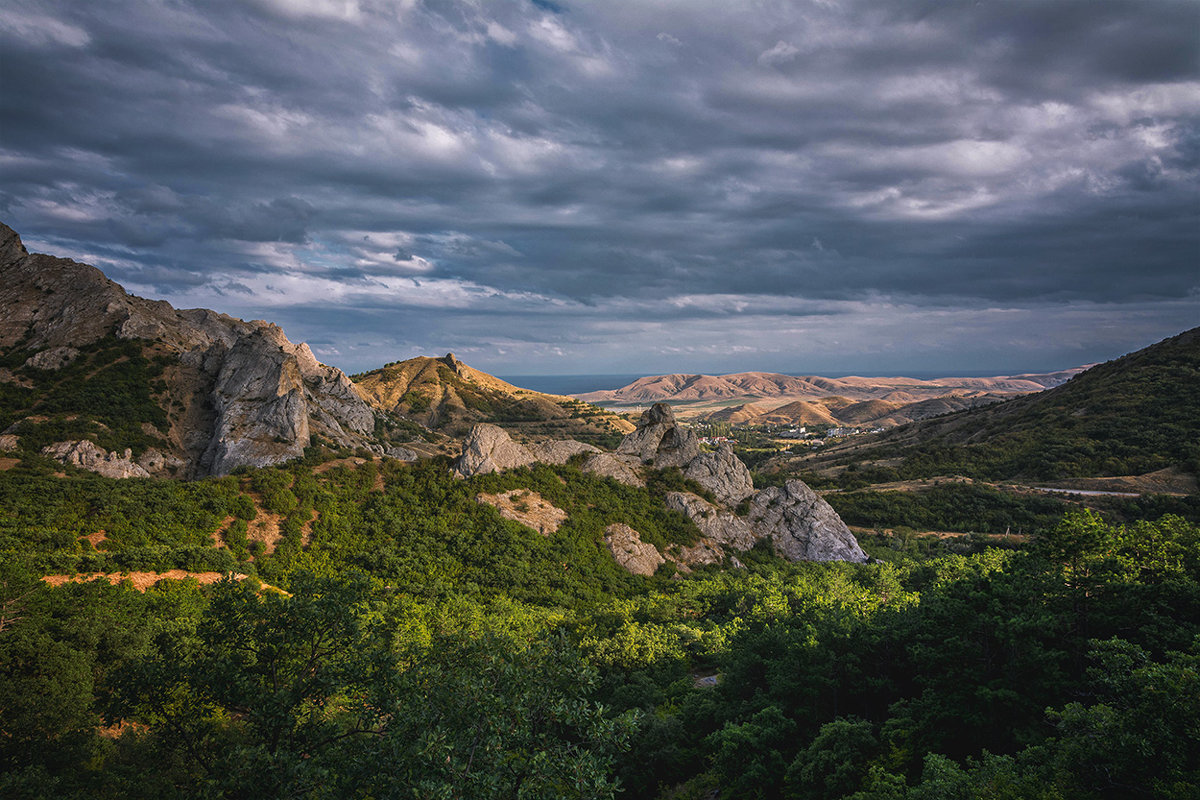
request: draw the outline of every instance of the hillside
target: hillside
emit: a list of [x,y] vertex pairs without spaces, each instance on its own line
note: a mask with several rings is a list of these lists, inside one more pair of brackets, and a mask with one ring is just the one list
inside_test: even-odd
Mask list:
[[102,469],[115,476],[166,475],[188,477],[227,473],[242,466],[265,466],[298,457],[314,441],[384,453],[389,443],[376,435],[376,417],[341,371],[318,362],[306,344],[293,344],[276,325],[261,321],[248,322],[204,309],[178,310],[167,303],[132,296],[92,266],[46,255],[28,253],[16,232],[0,223],[0,442],[0,450],[54,457],[77,466]]
[[[808,426],[813,425],[892,427],[965,409],[974,408],[1007,399],[1007,395],[995,392],[987,392],[955,390],[943,396],[921,399],[908,392],[889,392],[885,397],[854,401],[842,396],[834,396],[786,402],[759,401],[726,407],[715,411],[699,412],[695,419],[708,422],[723,421],[738,425]],[[685,406],[680,415],[692,415],[696,409]]]
[[737,373],[720,376],[675,374],[643,377],[622,388],[577,395],[588,402],[611,404],[637,404],[657,402],[688,402],[737,399],[750,400],[768,398],[817,399],[838,395],[853,400],[883,399],[892,402],[910,402],[944,396],[956,392],[981,392],[1011,395],[1036,392],[1062,384],[1084,369],[1078,368],[1051,373],[981,378],[944,378],[929,380],[900,377],[863,377],[827,378],[816,376],[790,376],[776,373],[754,372]]
[[1174,466],[1194,474],[1200,471],[1200,332],[1199,327],[1081,373],[1067,383],[1047,391],[901,427],[870,439],[844,443],[816,454],[773,465],[785,469],[817,470],[852,464],[881,466],[901,477],[926,477],[943,474],[959,474],[995,480],[1018,478],[1045,480],[1079,477],[1138,475]]
[[545,394],[517,387],[463,363],[451,353],[443,358],[420,357],[393,363],[379,369],[352,376],[358,391],[370,405],[381,411],[389,412],[451,436],[463,436],[475,422],[492,422],[527,440],[551,437],[576,439],[602,445],[615,445],[622,435],[633,430],[633,424],[616,415],[570,397]]

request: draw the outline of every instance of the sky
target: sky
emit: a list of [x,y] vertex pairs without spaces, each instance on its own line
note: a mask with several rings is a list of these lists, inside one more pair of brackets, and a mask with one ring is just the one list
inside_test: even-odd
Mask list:
[[277,323],[326,362],[353,373],[414,356],[447,353],[495,375],[774,371],[796,374],[1007,374],[1105,361],[1200,324],[1200,3],[1196,0],[806,0],[204,0],[1,0],[0,5],[0,220],[18,230],[29,249],[92,263],[135,294]]

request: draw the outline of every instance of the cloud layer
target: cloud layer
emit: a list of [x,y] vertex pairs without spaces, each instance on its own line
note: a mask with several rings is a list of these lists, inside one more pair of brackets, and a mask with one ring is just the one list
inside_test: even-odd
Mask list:
[[1071,0],[967,4],[817,0],[747,4],[678,0],[600,3],[353,0],[212,0],[206,2],[15,0],[0,19],[0,213],[35,248],[92,262],[137,293],[279,322],[329,362],[355,371],[419,353],[455,352],[478,367],[504,373],[779,370],[840,372],[957,371],[1063,367],[1116,355],[1200,323],[1200,6],[1191,0]]

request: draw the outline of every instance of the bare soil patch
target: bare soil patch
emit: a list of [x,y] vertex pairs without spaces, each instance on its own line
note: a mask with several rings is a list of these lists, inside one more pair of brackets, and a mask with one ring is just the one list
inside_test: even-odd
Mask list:
[[0,471],[5,471],[14,468],[20,463],[20,459],[14,458],[0,458]]
[[[227,573],[215,572],[191,572],[177,569],[164,572],[127,572],[105,573],[82,573],[74,575],[45,575],[41,580],[53,586],[60,586],[70,582],[81,583],[104,579],[115,585],[127,580],[131,582],[133,588],[143,592],[162,580],[180,580],[191,577],[202,584],[211,584],[223,580]],[[246,578],[245,574],[233,573],[234,580],[242,580]]]
[[102,529],[88,535],[80,538],[89,542],[93,548],[98,550],[101,549],[101,544],[107,541],[106,531]]
[[349,457],[332,460],[322,463],[312,469],[312,474],[317,475],[326,473],[338,467],[344,467],[357,468],[362,466],[368,460],[360,457]]
[[497,509],[501,516],[532,528],[544,536],[557,531],[561,524],[567,519],[568,515],[565,511],[553,505],[541,497],[538,493],[523,489],[514,489],[495,495],[480,493],[476,498],[476,502],[489,504]]

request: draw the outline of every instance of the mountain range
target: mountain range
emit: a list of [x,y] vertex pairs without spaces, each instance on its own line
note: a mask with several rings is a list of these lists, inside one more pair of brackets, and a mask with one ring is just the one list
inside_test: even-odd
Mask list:
[[579,399],[613,408],[657,402],[671,402],[680,418],[704,421],[720,421],[745,425],[816,425],[889,427],[980,406],[1061,385],[1087,368],[1081,367],[1048,373],[1007,376],[943,378],[928,380],[903,377],[847,377],[791,376],[777,373],[747,372],[718,376],[687,374],[673,374],[643,377],[621,388],[576,395]]

